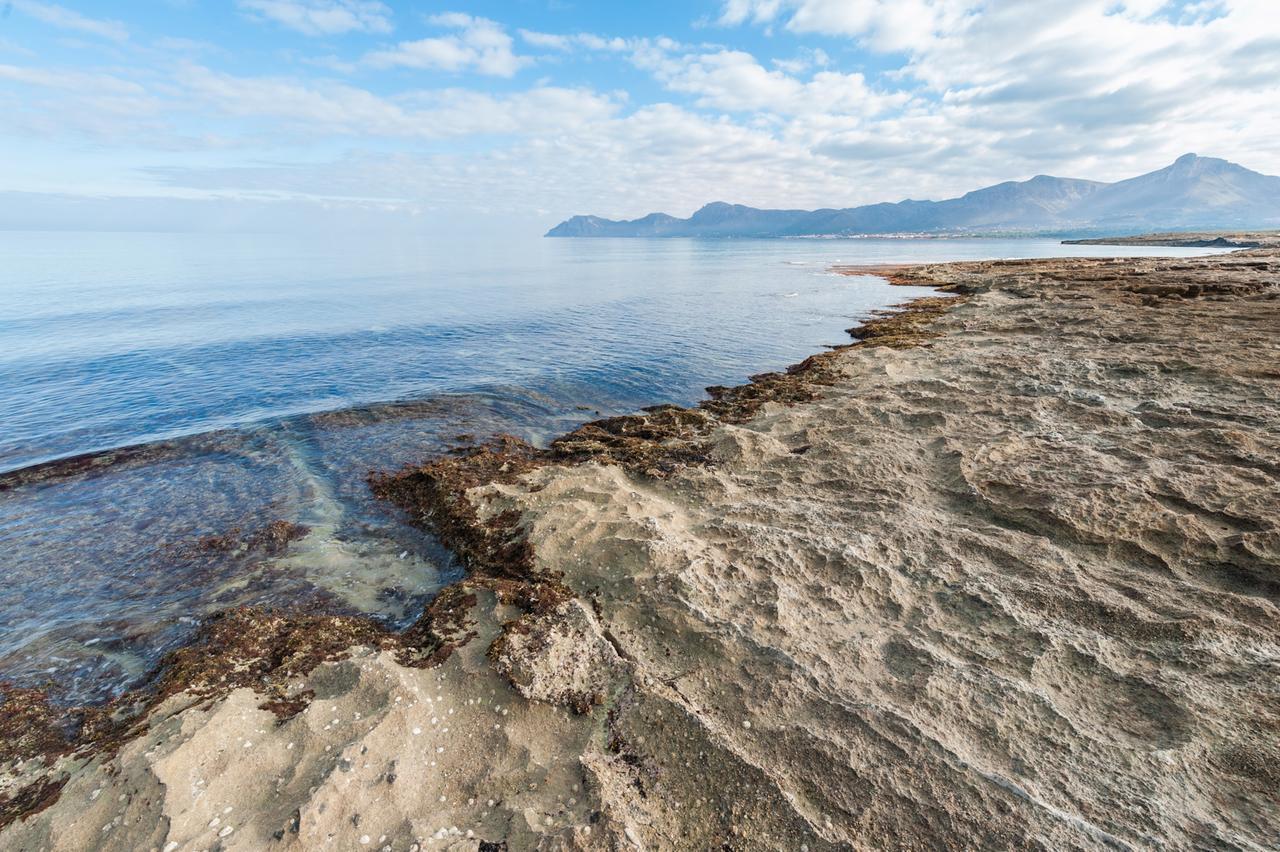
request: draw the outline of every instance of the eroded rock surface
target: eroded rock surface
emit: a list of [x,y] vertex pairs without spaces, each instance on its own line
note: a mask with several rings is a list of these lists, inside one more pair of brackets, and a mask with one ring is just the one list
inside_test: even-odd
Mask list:
[[[390,649],[323,664],[289,688],[315,697],[281,722],[246,688],[183,708],[177,695],[157,711],[146,735],[72,773],[56,803],[0,832],[3,849],[421,848],[508,849],[1149,848],[1270,849],[1280,845],[1280,286],[1280,254],[1262,249],[1209,259],[1078,260],[951,264],[890,270],[898,281],[942,284],[967,297],[954,306],[867,327],[865,344],[832,353],[772,391],[739,392],[751,408],[657,413],[674,428],[650,430],[643,419],[586,434],[570,459],[512,450],[405,477],[426,503],[421,515],[464,537],[478,569],[455,595],[456,651],[415,669]],[[593,463],[587,442],[598,441],[609,464]]]

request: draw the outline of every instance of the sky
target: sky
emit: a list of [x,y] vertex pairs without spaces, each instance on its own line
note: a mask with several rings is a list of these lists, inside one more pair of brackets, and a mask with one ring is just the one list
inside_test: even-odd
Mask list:
[[838,207],[908,198],[945,198],[992,183],[1044,174],[1112,181],[1162,167],[1185,152],[1224,157],[1259,171],[1280,173],[1280,0],[649,0],[639,3],[544,0],[404,2],[389,0],[0,0],[0,227],[253,229],[338,223],[419,228],[491,224],[540,230],[579,212],[630,218],[659,210],[682,216],[715,199],[766,207]]

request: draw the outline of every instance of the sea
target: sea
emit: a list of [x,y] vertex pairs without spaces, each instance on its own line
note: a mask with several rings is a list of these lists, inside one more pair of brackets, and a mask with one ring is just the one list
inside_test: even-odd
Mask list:
[[[245,605],[367,614],[394,628],[410,624],[437,590],[462,575],[462,567],[437,542],[369,494],[365,478],[503,432],[541,443],[588,420],[662,403],[695,404],[709,385],[735,384],[850,340],[846,330],[871,314],[930,291],[831,273],[832,265],[1080,255],[1195,255],[1207,249],[1066,246],[1049,239],[631,240],[518,237],[459,239],[159,233],[0,232],[0,681],[49,689],[56,701],[101,703],[146,677],[166,652],[190,641],[211,613]],[[270,535],[282,521],[306,532],[285,545]]]

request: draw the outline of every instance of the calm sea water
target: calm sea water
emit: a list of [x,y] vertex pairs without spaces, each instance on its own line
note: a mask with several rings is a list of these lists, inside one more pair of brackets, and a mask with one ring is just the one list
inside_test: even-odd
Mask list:
[[[830,275],[830,264],[1063,255],[1204,254],[1204,250],[1073,247],[1046,240],[926,240],[768,241],[623,240],[359,241],[167,234],[0,233],[0,473],[0,549],[7,575],[0,587],[0,677],[30,684],[51,681],[66,700],[100,700],[143,674],[165,650],[188,639],[204,615],[230,605],[261,604],[370,613],[396,625],[412,621],[429,595],[458,573],[448,554],[367,496],[364,474],[419,459],[459,438],[508,431],[539,441],[588,419],[659,402],[691,403],[711,384],[732,384],[848,339],[842,331],[872,311],[917,295],[873,279]],[[70,456],[142,445],[142,451],[102,456],[90,470],[29,481],[11,472]],[[253,545],[255,534],[277,519],[304,524],[309,533],[278,554]]]

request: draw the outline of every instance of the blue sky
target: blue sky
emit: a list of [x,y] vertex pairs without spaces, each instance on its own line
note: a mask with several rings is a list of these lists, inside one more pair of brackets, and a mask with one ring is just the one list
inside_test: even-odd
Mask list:
[[265,222],[513,222],[537,228],[578,212],[630,217],[659,209],[682,215],[716,199],[766,206],[815,207],[954,195],[982,185],[1044,173],[1112,180],[1156,168],[1187,151],[1226,157],[1262,171],[1280,174],[1280,20],[1274,0],[712,0],[705,2],[591,3],[566,1],[398,3],[387,0],[150,0],[130,3],[0,0],[0,227],[167,223],[173,227],[259,227]]

